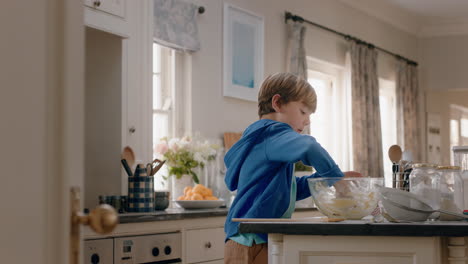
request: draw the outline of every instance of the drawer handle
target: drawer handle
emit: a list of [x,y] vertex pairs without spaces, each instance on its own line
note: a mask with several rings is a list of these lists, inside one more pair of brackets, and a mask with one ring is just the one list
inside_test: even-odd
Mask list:
[[212,246],[210,242],[206,242],[205,244],[205,248],[209,248],[208,249],[212,247],[210,246]]
[[99,0],[95,0],[97,1],[94,1],[93,5],[96,7],[99,7],[101,3]]

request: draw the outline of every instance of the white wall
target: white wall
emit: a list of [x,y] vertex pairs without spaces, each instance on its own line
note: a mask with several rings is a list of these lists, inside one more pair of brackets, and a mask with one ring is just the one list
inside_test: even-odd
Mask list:
[[468,108],[468,89],[463,90],[432,90],[428,91],[427,96],[427,111],[430,113],[436,113],[440,115],[441,125],[440,129],[441,159],[441,164],[450,165],[450,155],[452,151],[450,148],[450,126],[451,110],[450,105],[453,104],[464,107]]
[[450,128],[449,124],[450,118],[450,104],[456,104],[462,106],[468,107],[468,36],[459,35],[461,36],[449,36],[426,38],[420,39],[420,56],[421,60],[420,75],[420,87],[425,90],[427,95],[426,100],[427,112],[440,114],[441,120],[441,128],[440,132],[441,140],[441,162],[444,164],[450,164]]
[[121,166],[119,162],[121,154],[122,100],[122,39],[115,35],[87,27],[86,29],[85,62],[85,159],[85,199],[84,204],[85,208],[92,209],[98,205],[98,195],[121,195]]
[[463,36],[450,36],[427,38],[420,39],[421,55],[421,85],[427,90],[443,90],[464,89],[468,89],[468,76],[467,72],[468,66],[468,35]]
[[[353,35],[378,46],[412,59],[417,60],[417,41],[416,37],[409,35],[359,11],[353,9],[334,0],[293,0],[289,1],[277,0],[246,0],[230,1],[194,0],[194,2],[205,7],[206,12],[199,16],[199,31],[201,42],[201,50],[192,55],[192,85],[193,90],[191,118],[193,131],[198,132],[207,137],[221,137],[223,132],[232,131],[243,131],[249,124],[258,119],[256,103],[231,98],[223,97],[222,92],[223,75],[222,66],[223,61],[222,54],[223,2],[228,2],[241,8],[249,10],[265,18],[265,44],[264,48],[265,56],[265,76],[276,72],[285,71],[286,30],[284,22],[284,12],[289,11],[304,18],[345,33]],[[343,64],[346,44],[341,37],[308,25],[306,39],[306,46],[308,55],[337,64]],[[392,78],[393,59],[387,55],[380,53],[379,72],[382,77]]]

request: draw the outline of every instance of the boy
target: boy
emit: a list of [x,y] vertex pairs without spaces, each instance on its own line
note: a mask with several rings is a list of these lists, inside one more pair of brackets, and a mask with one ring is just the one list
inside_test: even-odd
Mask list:
[[[227,187],[232,191],[237,190],[237,195],[230,208],[225,225],[226,238],[225,251],[225,263],[268,263],[267,234],[238,234],[238,223],[232,222],[231,218],[290,218],[295,206],[295,201],[307,198],[311,195],[308,187],[307,178],[314,177],[328,177],[361,176],[355,172],[349,172],[343,173],[329,155],[312,136],[300,134],[309,123],[309,116],[316,111],[317,98],[314,90],[306,80],[289,73],[277,73],[266,78],[260,88],[258,99],[258,114],[260,119],[249,126],[244,132],[241,139],[232,146],[224,158],[227,169],[225,180]],[[294,163],[299,161],[314,167],[318,173],[312,175],[298,178],[292,176]]]

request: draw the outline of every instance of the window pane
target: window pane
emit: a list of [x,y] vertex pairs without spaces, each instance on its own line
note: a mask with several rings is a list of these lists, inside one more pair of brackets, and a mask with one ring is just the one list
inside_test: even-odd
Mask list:
[[333,113],[330,107],[332,104],[332,87],[330,82],[325,79],[312,78],[307,81],[314,87],[317,95],[317,108],[315,113],[310,116],[311,123],[310,124],[310,134],[315,137],[320,144],[333,156],[334,152],[333,137],[331,133],[333,133]]
[[392,165],[391,161],[387,157],[388,153],[388,149],[393,145],[397,143],[397,139],[396,136],[397,132],[396,123],[396,107],[395,103],[396,93],[395,87],[396,88],[395,82],[383,79],[379,79],[380,94],[379,98],[380,110],[381,125],[382,139],[383,163],[385,183],[386,186],[392,186]]
[[160,73],[161,71],[161,47],[155,43],[153,43],[153,72],[156,73]]
[[153,116],[153,144],[157,144],[160,140],[161,138],[170,136],[169,135],[169,121],[168,114],[164,113],[154,113]]
[[456,146],[459,145],[459,124],[458,120],[450,120],[450,141],[452,146]]
[[462,118],[461,121],[461,133],[462,137],[468,137],[468,119]]
[[162,108],[162,100],[161,81],[161,76],[158,74],[153,74],[153,110],[160,109]]

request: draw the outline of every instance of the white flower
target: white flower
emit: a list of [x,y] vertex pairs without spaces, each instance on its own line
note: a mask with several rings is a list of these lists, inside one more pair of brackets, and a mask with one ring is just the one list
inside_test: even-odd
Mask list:
[[204,157],[202,156],[200,152],[195,152],[194,155],[194,160],[195,160],[200,163],[204,163],[205,161]]
[[177,138],[172,138],[171,140],[170,138],[168,145],[169,145],[169,149],[174,150],[172,151],[177,151],[179,148],[179,139]]

